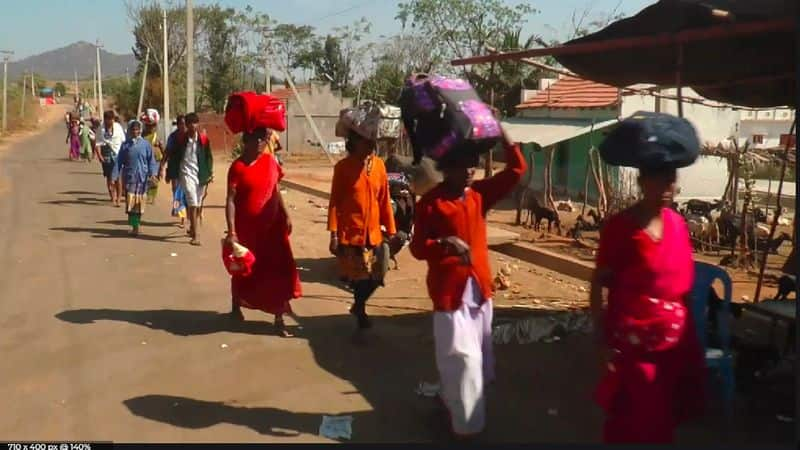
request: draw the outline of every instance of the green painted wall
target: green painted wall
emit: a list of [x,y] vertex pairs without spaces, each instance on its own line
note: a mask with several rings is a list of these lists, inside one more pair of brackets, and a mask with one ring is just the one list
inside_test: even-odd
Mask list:
[[[584,193],[584,184],[588,163],[588,151],[592,144],[597,147],[604,137],[603,131],[599,130],[592,133],[587,133],[564,142],[557,144],[553,163],[553,184],[555,196],[560,198],[567,194],[572,199],[577,201]],[[522,180],[535,190],[542,191],[544,187],[544,179],[543,175],[545,162],[544,154],[537,144],[530,143],[520,146],[530,167],[530,155],[533,151],[534,165],[533,179],[529,179],[530,173],[525,174]],[[594,182],[591,178],[589,184],[589,201],[597,201],[597,192]],[[616,182],[617,174],[616,168],[604,165],[603,170],[608,171],[612,182]]]

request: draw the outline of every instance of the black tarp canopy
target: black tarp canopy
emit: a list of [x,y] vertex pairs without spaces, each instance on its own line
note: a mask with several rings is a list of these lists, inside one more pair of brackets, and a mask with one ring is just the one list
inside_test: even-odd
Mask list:
[[[617,21],[597,32],[565,43],[563,48],[583,44],[601,44],[619,40],[640,41],[642,45],[587,52],[555,54],[555,58],[565,67],[585,78],[621,87],[639,83],[650,83],[662,86],[676,86],[679,68],[681,85],[691,87],[705,98],[742,106],[765,107],[793,105],[795,100],[795,69],[797,0],[662,0],[631,17]],[[655,45],[648,45],[642,40],[660,36],[665,38]],[[725,33],[734,29],[749,29],[751,32]],[[719,37],[707,38],[715,32]],[[683,53],[679,64],[679,51]]]

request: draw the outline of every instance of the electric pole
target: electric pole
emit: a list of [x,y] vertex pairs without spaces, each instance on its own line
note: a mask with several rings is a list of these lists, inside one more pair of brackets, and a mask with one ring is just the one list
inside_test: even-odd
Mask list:
[[165,136],[170,130],[169,124],[170,117],[169,82],[169,66],[168,47],[167,14],[166,9],[162,9],[163,23],[163,62],[162,67],[163,89],[163,98],[164,104],[163,119]]
[[77,70],[75,70],[74,73],[74,81],[75,97],[78,98],[80,97],[80,94],[78,80]]
[[98,38],[96,45],[97,72],[98,91],[99,109],[101,113],[104,111],[103,102],[102,79],[102,75],[100,57],[100,50],[102,46]]
[[264,67],[265,75],[265,85],[266,93],[269,94],[271,93],[271,74],[269,61],[270,55],[270,49],[269,34],[273,31],[267,28],[263,28],[263,32],[265,51],[265,63]]
[[[94,104],[96,108],[99,108],[98,96],[97,85],[97,69],[96,65],[93,69],[93,80],[92,78],[93,86],[93,90]],[[104,111],[98,111],[98,112],[102,117],[103,112]]]
[[195,112],[194,71],[194,30],[193,9],[192,0],[186,0],[186,25],[187,59],[187,82],[186,113]]
[[140,93],[137,111],[137,116],[141,115],[143,111],[143,102],[146,83],[147,79],[148,67],[149,61],[150,49],[151,48],[147,47],[142,75],[142,81],[140,89]]
[[14,51],[0,50],[0,54],[5,55],[3,59],[3,83],[2,114],[3,112],[2,121],[2,131],[4,134],[7,130],[7,67],[10,56],[14,54]]

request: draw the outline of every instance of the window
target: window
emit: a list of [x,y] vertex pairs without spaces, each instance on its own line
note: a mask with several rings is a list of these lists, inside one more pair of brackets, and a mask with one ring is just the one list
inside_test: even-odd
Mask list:
[[780,137],[780,146],[783,147],[787,145],[787,140],[788,142],[790,147],[795,147],[796,145],[796,135],[794,134],[782,134]]
[[764,135],[758,134],[753,134],[751,140],[753,144],[763,144],[764,142]]

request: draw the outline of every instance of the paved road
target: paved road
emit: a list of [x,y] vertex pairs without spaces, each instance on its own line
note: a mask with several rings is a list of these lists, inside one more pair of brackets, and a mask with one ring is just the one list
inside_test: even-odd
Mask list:
[[[165,187],[157,204],[146,212],[142,237],[127,238],[124,213],[109,204],[98,165],[66,162],[61,124],[27,141],[0,152],[0,371],[3,377],[0,387],[0,440],[111,440],[119,442],[324,442],[317,434],[322,415],[349,414],[354,417],[354,441],[431,441],[443,438],[434,403],[413,394],[419,380],[435,380],[428,301],[423,286],[424,267],[404,253],[400,267],[372,304],[376,325],[366,346],[352,343],[352,320],[346,313],[349,297],[332,276],[332,260],[327,257],[324,212],[319,201],[294,191],[288,194],[295,228],[294,246],[307,296],[294,307],[300,317],[295,339],[277,338],[261,313],[246,312],[248,322],[236,326],[224,315],[229,305],[227,277],[219,261],[217,238],[222,232],[221,184],[212,185],[203,248],[192,247],[170,219]],[[576,337],[556,345],[498,346],[498,381],[490,399],[488,439],[493,441],[596,442],[601,414],[590,403],[592,357],[584,338]],[[563,289],[542,280],[528,283],[545,290]],[[718,442],[712,434],[705,442]]]

